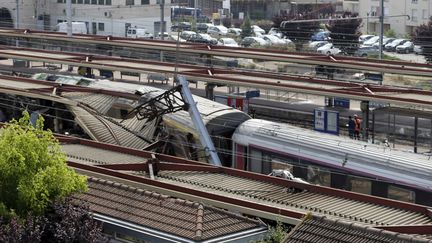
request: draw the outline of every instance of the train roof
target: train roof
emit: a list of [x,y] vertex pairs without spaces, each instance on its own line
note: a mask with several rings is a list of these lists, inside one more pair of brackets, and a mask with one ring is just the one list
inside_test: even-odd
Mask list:
[[376,145],[370,143],[354,140],[344,137],[323,133],[286,124],[273,122],[257,119],[250,119],[239,126],[233,136],[233,140],[237,143],[277,154],[297,157],[330,167],[371,177],[429,191],[432,191],[432,162],[429,156],[406,151],[395,150],[388,147]]
[[[210,133],[221,133],[228,130],[232,132],[241,123],[250,118],[250,116],[245,113],[231,107],[194,95],[193,96],[204,123],[207,127]],[[89,87],[96,89],[103,89],[134,94],[139,93],[144,101],[155,97],[167,91],[167,90],[145,85],[132,83],[117,82],[101,79],[91,79],[83,77],[75,76],[56,75],[56,82],[59,83],[66,84]],[[164,115],[164,120],[173,126],[191,133],[195,133],[195,127],[189,115],[186,111],[180,111],[178,112]],[[41,80],[45,80],[50,75],[43,73],[33,75],[33,78]]]

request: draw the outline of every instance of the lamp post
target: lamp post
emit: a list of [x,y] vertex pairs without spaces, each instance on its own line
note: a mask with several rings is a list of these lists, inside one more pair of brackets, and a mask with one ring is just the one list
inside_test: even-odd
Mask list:
[[379,59],[382,59],[383,49],[383,44],[384,26],[384,0],[380,0],[380,18],[379,16],[380,23],[380,27],[379,44]]

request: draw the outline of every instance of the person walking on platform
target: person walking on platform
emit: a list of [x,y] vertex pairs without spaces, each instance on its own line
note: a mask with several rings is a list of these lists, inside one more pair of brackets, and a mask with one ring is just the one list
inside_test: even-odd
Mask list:
[[355,121],[353,120],[351,116],[349,116],[348,124],[347,124],[349,136],[352,140],[354,138],[355,128],[356,124],[355,126]]
[[361,119],[356,115],[358,114],[355,114],[354,117],[355,126],[354,139],[360,140],[361,123]]

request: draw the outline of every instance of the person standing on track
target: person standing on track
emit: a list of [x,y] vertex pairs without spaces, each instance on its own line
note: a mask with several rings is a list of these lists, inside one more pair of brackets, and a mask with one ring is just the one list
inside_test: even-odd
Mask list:
[[361,120],[357,115],[356,113],[354,116],[355,127],[354,134],[354,139],[360,140],[361,123]]

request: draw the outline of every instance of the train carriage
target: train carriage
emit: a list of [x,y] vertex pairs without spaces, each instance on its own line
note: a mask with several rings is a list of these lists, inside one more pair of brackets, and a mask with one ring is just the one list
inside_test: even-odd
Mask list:
[[233,136],[233,167],[240,169],[267,174],[276,169],[285,169],[290,171],[294,176],[299,177],[311,183],[343,189],[384,197],[427,205],[432,205],[432,161],[426,156],[412,153],[393,150],[387,147],[380,146],[296,127],[286,124],[277,123],[258,119],[252,119],[245,122],[238,127]]

